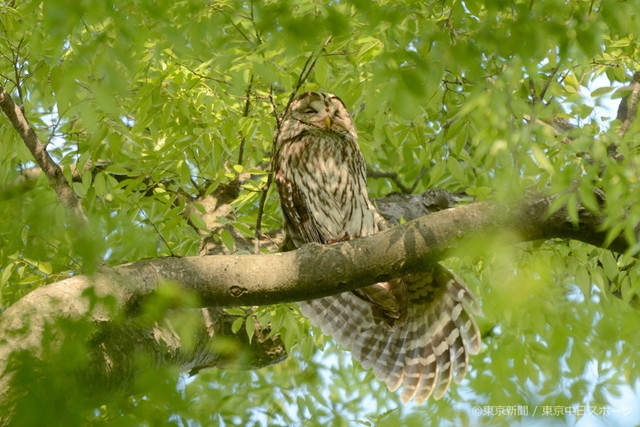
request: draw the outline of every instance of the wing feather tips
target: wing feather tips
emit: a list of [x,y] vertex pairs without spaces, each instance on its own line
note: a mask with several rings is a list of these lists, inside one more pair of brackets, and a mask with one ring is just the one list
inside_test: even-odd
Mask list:
[[453,308],[452,315],[453,320],[461,331],[467,352],[471,354],[476,354],[480,351],[481,345],[481,338],[479,328],[473,316],[480,313],[478,301],[475,296],[458,277],[448,270],[439,265],[438,273],[448,277],[446,294],[456,303]]
[[477,303],[474,296],[456,276],[441,267],[446,277],[446,281],[438,282],[444,276],[436,277],[436,288],[428,288],[434,283],[425,283],[420,299],[411,300],[408,319],[404,325],[391,329],[374,321],[369,304],[350,293],[300,303],[302,315],[310,318],[312,324],[321,328],[324,334],[332,335],[339,344],[351,351],[354,358],[360,362],[365,369],[371,369],[378,380],[384,381],[391,392],[402,387],[401,400],[407,402],[413,399],[419,405],[432,396],[438,400],[446,393],[452,381],[459,382],[464,378],[468,367],[469,354],[477,354],[481,346],[479,329],[473,315]]
[[[416,386],[413,376],[418,369],[409,369],[402,380],[404,388],[401,398],[405,402],[413,399],[419,405],[432,396],[437,400],[445,394],[453,380],[459,383],[464,377],[468,368],[469,354],[477,354],[481,347],[480,332],[472,313],[478,312],[476,298],[457,277],[442,267],[439,267],[447,274],[447,278],[445,291],[428,303],[414,305],[408,321],[422,322],[421,326],[414,327],[410,329],[422,331],[415,339],[414,345],[422,346],[421,361],[428,359],[430,363],[422,368],[422,376]],[[408,364],[409,354],[405,358],[405,364]]]
[[320,328],[325,335],[331,336],[341,345],[350,350],[359,336],[359,327],[362,326],[370,328],[375,326],[372,319],[368,322],[361,320],[369,316],[370,310],[367,306],[363,307],[360,301],[348,294],[341,294],[337,295],[298,303],[300,308],[302,315],[308,318],[313,326]]
[[454,366],[454,361],[452,357],[451,347],[449,343],[449,336],[451,332],[451,328],[448,328],[443,330],[441,335],[435,339],[440,340],[438,345],[434,349],[437,360],[439,373],[433,394],[434,398],[438,400],[445,394],[449,387],[453,378]]
[[410,337],[409,335],[411,331],[409,328],[402,328],[394,334],[393,340],[391,338],[385,348],[391,356],[386,366],[387,368],[387,373],[381,372],[379,377],[376,372],[377,377],[385,382],[390,391],[395,391],[401,386],[404,381],[405,374],[404,370],[406,354],[406,344]]

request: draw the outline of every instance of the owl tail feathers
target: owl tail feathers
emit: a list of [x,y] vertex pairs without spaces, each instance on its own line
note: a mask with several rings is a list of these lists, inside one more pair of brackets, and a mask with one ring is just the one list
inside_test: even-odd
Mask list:
[[460,279],[438,264],[430,273],[410,275],[402,279],[407,283],[408,295],[407,319],[404,324],[391,328],[375,319],[370,303],[350,292],[300,303],[302,315],[309,318],[314,326],[320,327],[323,333],[332,337],[345,348],[351,350],[353,357],[360,362],[365,369],[372,369],[376,377],[387,384],[389,390],[394,391],[402,387],[401,398],[405,403],[411,399],[423,404],[432,394],[436,400],[442,397],[453,380],[460,382],[465,375],[470,354],[477,354],[480,349],[480,334],[473,316],[476,300]]

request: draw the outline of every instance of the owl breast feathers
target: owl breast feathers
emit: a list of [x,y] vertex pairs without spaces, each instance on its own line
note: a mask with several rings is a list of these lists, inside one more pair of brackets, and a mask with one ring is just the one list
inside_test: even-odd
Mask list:
[[[458,382],[465,376],[469,354],[476,354],[480,347],[480,333],[471,312],[477,305],[473,296],[461,280],[442,266],[435,264],[431,271],[409,275],[346,293],[299,303],[302,314],[310,319],[311,323],[349,350],[365,369],[369,369],[393,391],[403,385],[402,401],[414,399],[420,404],[432,395],[437,399],[444,395],[453,378]],[[287,239],[296,248],[311,242],[327,244],[369,235],[389,227],[369,198],[366,183],[366,165],[358,145],[355,128],[343,102],[334,94],[307,92],[293,101],[283,118],[278,136],[274,168],[276,185],[280,196]]]

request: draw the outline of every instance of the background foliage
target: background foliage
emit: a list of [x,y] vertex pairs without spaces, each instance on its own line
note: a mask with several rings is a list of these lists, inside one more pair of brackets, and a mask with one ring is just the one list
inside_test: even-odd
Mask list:
[[[72,183],[90,219],[91,230],[79,235],[43,177],[31,182],[19,178],[35,163],[8,121],[0,120],[0,304],[4,309],[33,289],[73,272],[91,272],[101,259],[112,265],[149,258],[198,254],[200,223],[186,207],[191,199],[210,193],[222,184],[242,177],[242,190],[224,227],[214,234],[231,251],[234,237],[253,237],[272,147],[275,108],[282,111],[310,54],[321,55],[302,89],[337,93],[351,110],[359,132],[361,147],[372,171],[396,173],[401,183],[417,192],[431,187],[464,192],[478,199],[512,200],[528,189],[548,189],[574,212],[579,204],[605,213],[611,237],[623,233],[633,245],[628,254],[618,255],[575,242],[549,241],[514,246],[501,243],[505,236],[487,236],[461,249],[461,257],[447,261],[476,291],[481,302],[485,349],[473,360],[468,378],[439,401],[419,407],[405,406],[315,330],[310,332],[291,306],[265,307],[260,319],[273,322],[293,353],[285,363],[258,371],[209,371],[189,380],[170,370],[138,378],[134,391],[82,412],[82,392],[71,403],[51,405],[51,415],[84,423],[206,425],[377,424],[442,425],[539,420],[542,406],[576,407],[580,405],[621,408],[615,397],[638,382],[639,312],[632,307],[640,286],[635,229],[640,219],[638,172],[638,124],[622,134],[614,109],[639,64],[640,0],[599,0],[287,1],[121,0],[114,2],[84,0],[0,1],[0,80],[24,111],[59,164],[80,166],[81,176]],[[276,229],[280,223],[277,195],[270,189],[262,218],[262,230]],[[529,414],[474,415],[474,406],[528,406]],[[400,189],[390,179],[370,179],[370,190],[376,197]],[[558,137],[549,124],[560,117],[577,127]],[[40,385],[66,394],[64,380]],[[622,159],[614,160],[606,147],[615,142]],[[598,188],[608,195],[601,206],[593,195]],[[554,422],[574,422],[574,415],[552,417]],[[68,349],[70,356],[84,351],[77,345]],[[601,417],[615,423],[620,412]],[[330,35],[332,39],[321,54],[320,49]],[[34,386],[34,397],[45,393]]]

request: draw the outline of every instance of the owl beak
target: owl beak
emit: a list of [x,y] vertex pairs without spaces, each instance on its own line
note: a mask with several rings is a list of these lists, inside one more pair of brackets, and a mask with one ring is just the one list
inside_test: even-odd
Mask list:
[[326,117],[325,120],[325,124],[327,129],[330,129],[331,127],[331,119],[330,117]]

